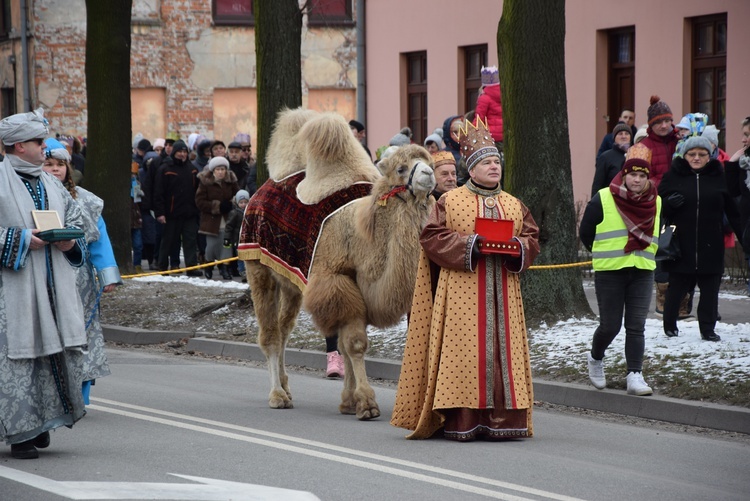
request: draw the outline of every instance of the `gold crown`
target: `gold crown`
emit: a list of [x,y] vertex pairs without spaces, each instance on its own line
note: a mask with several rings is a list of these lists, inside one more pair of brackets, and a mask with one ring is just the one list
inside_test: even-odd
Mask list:
[[458,137],[460,145],[460,151],[466,160],[467,168],[470,171],[479,161],[488,156],[493,155],[499,156],[499,153],[486,123],[482,121],[480,117],[476,117],[476,126],[468,121],[458,130]]

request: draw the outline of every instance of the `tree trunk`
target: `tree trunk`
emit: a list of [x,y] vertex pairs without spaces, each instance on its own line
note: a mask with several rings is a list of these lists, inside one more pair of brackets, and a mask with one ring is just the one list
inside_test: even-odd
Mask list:
[[[503,102],[505,171],[504,188],[528,205],[540,229],[541,253],[535,264],[557,264],[577,262],[577,238],[570,157],[564,58],[565,24],[565,0],[505,0],[498,28],[498,51]],[[532,324],[592,314],[584,293],[580,267],[529,271],[524,276],[522,284],[526,317]]]
[[255,0],[253,4],[255,21],[255,37],[257,69],[257,184],[261,184],[269,177],[264,158],[276,116],[283,107],[296,108],[302,105],[301,76],[301,46],[302,14],[298,0]]
[[118,265],[121,269],[132,270],[132,262],[130,229],[131,225],[130,170],[132,154],[131,134],[130,71],[131,23],[131,0],[86,0],[86,19],[87,23],[85,72],[86,76],[88,123],[87,136],[88,140],[85,183],[87,188],[105,201],[103,215]]

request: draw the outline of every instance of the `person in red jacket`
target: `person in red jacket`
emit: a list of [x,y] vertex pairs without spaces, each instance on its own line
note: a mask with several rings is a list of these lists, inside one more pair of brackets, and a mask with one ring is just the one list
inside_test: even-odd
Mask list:
[[481,71],[482,91],[478,98],[475,110],[476,116],[480,117],[484,123],[487,123],[494,141],[499,151],[503,152],[503,121],[502,114],[501,93],[499,81],[499,73],[498,68],[494,66],[482,67]]
[[677,143],[680,138],[673,124],[673,116],[670,107],[656,95],[650,97],[650,105],[647,112],[648,122],[647,137],[641,142],[652,151],[652,158],[650,180],[657,188],[664,174],[669,171]]
[[[647,111],[648,124],[647,137],[642,140],[642,144],[648,147],[652,153],[650,175],[649,180],[657,189],[664,175],[669,171],[680,136],[673,124],[673,116],[670,107],[656,95],[652,95],[650,99],[650,105]],[[656,285],[656,301],[655,310],[657,314],[663,314],[666,294],[669,284],[669,274],[662,269],[661,263],[657,263],[657,267],[654,274]],[[686,296],[680,309],[684,312],[688,311],[689,296]]]

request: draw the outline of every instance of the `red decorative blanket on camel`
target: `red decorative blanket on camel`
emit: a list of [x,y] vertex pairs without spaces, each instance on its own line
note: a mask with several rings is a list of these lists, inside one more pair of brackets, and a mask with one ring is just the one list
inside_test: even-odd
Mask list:
[[245,210],[238,249],[239,260],[257,260],[288,279],[303,291],[308,281],[308,275],[315,248],[322,226],[328,217],[347,204],[359,198],[369,195],[372,187],[371,183],[356,183],[327,197],[316,204],[306,205],[298,200],[296,192],[297,186],[305,177],[304,170],[279,181],[267,180],[251,198]]

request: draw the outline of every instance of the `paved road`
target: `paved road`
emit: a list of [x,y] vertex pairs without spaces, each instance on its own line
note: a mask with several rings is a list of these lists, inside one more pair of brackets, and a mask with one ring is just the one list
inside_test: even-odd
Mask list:
[[[88,415],[71,430],[63,429],[52,434],[52,446],[35,461],[10,460],[8,447],[0,454],[0,498],[7,500],[124,499],[228,499],[313,499],[307,492],[322,500],[468,500],[491,499],[521,500],[634,499],[665,501],[699,499],[745,500],[750,489],[747,465],[750,458],[750,439],[731,440],[676,431],[641,421],[636,424],[618,423],[542,409],[535,410],[535,438],[526,441],[457,443],[441,440],[404,441],[404,431],[391,427],[386,417],[368,423],[336,412],[342,382],[322,379],[319,372],[300,372],[290,376],[296,409],[274,410],[267,408],[268,376],[264,368],[113,349],[108,351],[113,375],[97,381]],[[396,390],[379,386],[376,390],[383,416],[390,416]],[[263,492],[264,488],[288,489],[295,492]],[[174,475],[214,479],[199,481]]]

